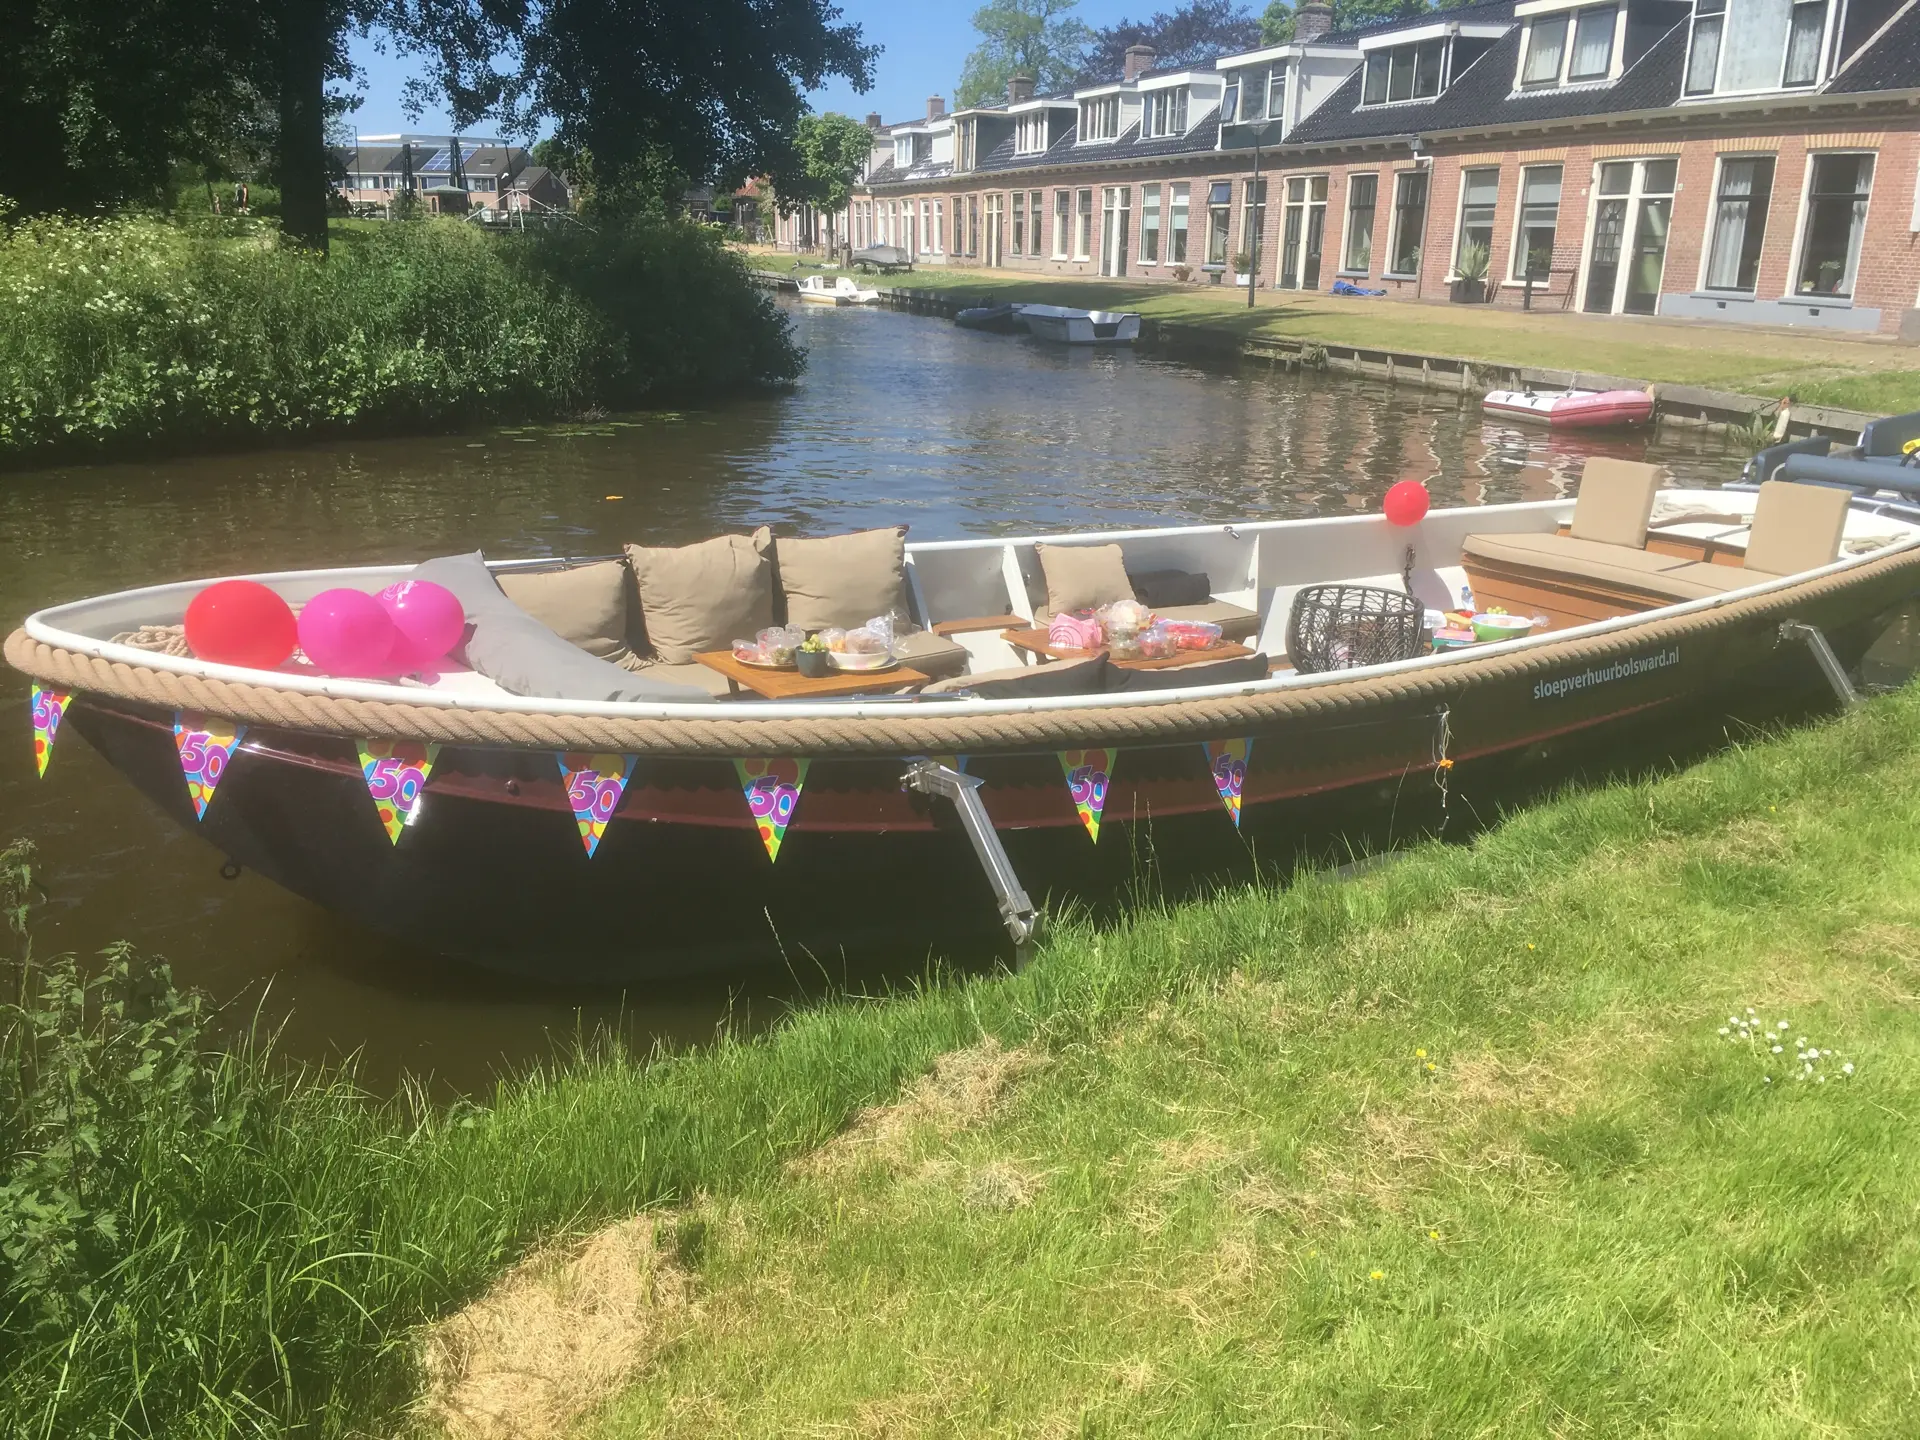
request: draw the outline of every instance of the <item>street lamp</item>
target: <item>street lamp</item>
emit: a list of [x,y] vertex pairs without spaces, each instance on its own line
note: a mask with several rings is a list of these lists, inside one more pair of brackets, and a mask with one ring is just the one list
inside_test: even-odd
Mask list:
[[1248,309],[1254,308],[1258,274],[1261,264],[1261,245],[1263,238],[1264,207],[1260,190],[1260,164],[1262,147],[1271,141],[1282,127],[1282,122],[1277,118],[1249,124],[1246,128],[1254,142],[1254,160],[1248,198],[1248,208],[1253,234],[1248,238],[1252,269],[1248,276]]

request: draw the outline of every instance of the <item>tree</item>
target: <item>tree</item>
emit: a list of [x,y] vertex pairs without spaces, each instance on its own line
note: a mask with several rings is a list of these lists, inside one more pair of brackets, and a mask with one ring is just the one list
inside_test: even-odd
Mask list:
[[865,125],[845,115],[831,112],[823,115],[804,115],[795,130],[795,148],[802,160],[802,177],[798,184],[786,189],[776,189],[782,213],[789,213],[800,203],[812,204],[827,216],[829,252],[835,248],[834,216],[847,206],[871,155],[873,136]]
[[[1425,0],[1332,0],[1334,30],[1345,31],[1422,13],[1430,9],[1452,9],[1471,0],[1442,0],[1430,6]],[[1259,21],[1262,43],[1270,45],[1290,42],[1294,38],[1297,7],[1284,0],[1271,0]]]
[[1223,54],[1251,49],[1261,43],[1261,26],[1243,6],[1231,0],[1188,0],[1172,11],[1159,13],[1140,21],[1126,20],[1094,32],[1078,82],[1088,84],[1116,80],[1123,76],[1125,51],[1134,44],[1144,44],[1155,50],[1156,66],[1199,65]]
[[1074,83],[1093,32],[1079,20],[1068,15],[1078,0],[990,0],[971,20],[982,41],[966,58],[955,95],[959,108],[991,102],[1005,94],[1007,83],[1016,72],[1032,76],[1040,94],[1065,89]]

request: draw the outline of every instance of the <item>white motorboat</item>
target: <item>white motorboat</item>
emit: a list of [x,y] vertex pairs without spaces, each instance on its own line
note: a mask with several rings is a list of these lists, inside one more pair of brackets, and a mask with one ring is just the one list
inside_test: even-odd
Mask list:
[[1109,345],[1130,344],[1138,339],[1142,319],[1137,313],[1094,311],[1047,305],[1022,305],[1018,316],[1025,324],[1030,334],[1041,340],[1072,345]]
[[803,302],[840,306],[873,303],[879,298],[877,290],[861,288],[851,277],[844,275],[830,278],[822,274],[814,274],[799,281],[798,292]]

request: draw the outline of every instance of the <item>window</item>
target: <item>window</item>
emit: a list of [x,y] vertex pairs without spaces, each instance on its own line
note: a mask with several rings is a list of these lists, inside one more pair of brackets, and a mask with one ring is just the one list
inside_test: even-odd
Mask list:
[[1021,115],[1017,118],[1015,146],[1016,153],[1022,155],[1042,154],[1048,147],[1048,113],[1045,109]]
[[1081,101],[1078,140],[1083,141],[1113,140],[1117,136],[1120,104],[1118,95]]
[[1566,75],[1570,82],[1602,79],[1610,72],[1615,26],[1616,11],[1610,7],[1581,11],[1576,20],[1573,46]]
[[1014,191],[1012,195],[1011,210],[1011,254],[1018,256],[1025,254],[1025,199],[1024,192]]
[[1071,218],[1071,192],[1063,189],[1055,191],[1055,217],[1053,259],[1062,260],[1068,258]]
[[1522,86],[1558,85],[1563,68],[1568,25],[1567,16],[1540,16],[1529,28],[1526,58],[1522,74]]
[[1169,264],[1185,264],[1187,259],[1189,196],[1189,187],[1186,182],[1172,184],[1169,197],[1169,243],[1167,249]]
[[1235,123],[1239,120],[1238,109],[1240,86],[1238,72],[1230,72],[1223,93],[1220,111],[1220,117],[1223,124]]
[[1684,94],[1691,95],[1710,93],[1714,90],[1720,52],[1726,0],[1696,0],[1692,31],[1684,84]]
[[1043,254],[1044,202],[1043,191],[1035,190],[1029,193],[1029,255],[1038,259]]
[[1077,260],[1091,259],[1091,237],[1093,210],[1093,192],[1091,188],[1083,188],[1076,192],[1076,217],[1073,258]]
[[1826,19],[1826,0],[1808,0],[1808,3],[1795,3],[1791,12],[1782,84],[1789,87],[1811,85],[1817,81]]
[[1417,45],[1372,52],[1367,59],[1362,105],[1370,105],[1433,98],[1439,94],[1444,66],[1446,40],[1434,40]]
[[1774,157],[1722,158],[1713,215],[1706,283],[1708,289],[1753,292],[1756,287],[1758,266],[1764,239],[1775,166]]
[[968,196],[968,235],[966,249],[966,254],[971,257],[979,255],[980,225],[979,195]]
[[1471,247],[1478,247],[1480,264],[1469,267],[1480,271],[1479,278],[1485,278],[1487,260],[1490,256],[1498,194],[1500,171],[1495,167],[1465,169],[1462,173],[1460,208],[1453,268],[1458,275]]
[[1261,267],[1261,250],[1265,230],[1267,181],[1263,179],[1244,181],[1242,222],[1240,236],[1240,248],[1247,260],[1246,274],[1257,275]]
[[894,163],[897,169],[910,169],[913,157],[913,145],[912,136],[904,136],[895,137],[894,148]]
[[1364,274],[1370,270],[1378,184],[1378,175],[1369,173],[1350,175],[1343,266],[1345,270]]
[[1279,119],[1284,115],[1284,95],[1286,79],[1286,65],[1276,65],[1270,69],[1268,76],[1268,90],[1267,113],[1270,118]]
[[1812,171],[1797,288],[1799,294],[1838,298],[1850,298],[1855,284],[1874,167],[1873,154],[1828,154],[1812,156]]
[[923,199],[920,203],[920,248],[922,253],[932,253],[938,250],[937,240],[934,231],[932,202]]
[[1576,16],[1558,15],[1537,17],[1528,27],[1525,58],[1519,78],[1522,88],[1538,88],[1605,79],[1611,70],[1617,10],[1612,6],[1582,10]]
[[1240,104],[1237,119],[1242,122],[1255,122],[1266,118],[1267,112],[1266,104],[1268,95],[1268,72],[1264,69],[1240,72]]
[[1140,250],[1140,259],[1143,264],[1150,265],[1158,263],[1160,256],[1161,186],[1157,184],[1144,184],[1141,189]]
[[1206,264],[1224,267],[1227,261],[1231,222],[1232,187],[1230,182],[1213,182],[1209,191],[1209,221]]
[[1527,167],[1522,171],[1517,236],[1510,264],[1510,279],[1523,282],[1530,273],[1535,280],[1545,280],[1550,273],[1557,226],[1557,216],[1562,190],[1563,171],[1560,165]]
[[1418,274],[1423,243],[1428,177],[1424,170],[1400,172],[1396,178],[1393,231],[1388,273],[1411,276]]
[[1188,127],[1189,87],[1181,86],[1149,93],[1143,100],[1142,138],[1155,138],[1184,135]]

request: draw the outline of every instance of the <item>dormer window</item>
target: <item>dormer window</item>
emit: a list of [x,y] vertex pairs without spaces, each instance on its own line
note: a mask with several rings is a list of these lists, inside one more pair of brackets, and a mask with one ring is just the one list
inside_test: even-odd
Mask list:
[[1684,84],[1685,96],[1741,94],[1814,85],[1819,81],[1828,20],[1828,0],[1797,0],[1789,5],[1776,0],[1696,0]]
[[1016,124],[1015,150],[1018,155],[1031,155],[1043,153],[1048,147],[1048,112],[1041,110],[1018,116]]
[[1181,86],[1148,93],[1143,99],[1142,138],[1159,138],[1184,135],[1188,127],[1190,86]]
[[1432,98],[1440,94],[1444,65],[1446,40],[1436,39],[1422,43],[1375,51],[1367,56],[1362,105],[1374,105]]
[[1117,138],[1120,112],[1120,100],[1118,94],[1081,101],[1079,109],[1079,127],[1078,140],[1083,141],[1103,141]]
[[1605,79],[1611,71],[1616,25],[1617,8],[1610,6],[1582,10],[1571,16],[1564,14],[1539,16],[1530,21],[1520,83],[1524,89],[1544,88]]
[[894,143],[894,163],[897,169],[905,169],[910,167],[913,159],[913,138],[909,136],[897,136]]
[[1283,63],[1268,67],[1253,68],[1231,73],[1222,108],[1222,120],[1226,123],[1252,123],[1271,117],[1278,118],[1283,112],[1287,66]]

